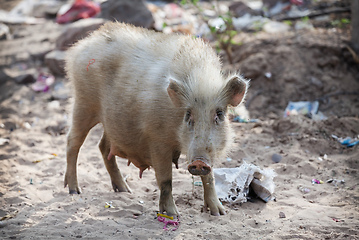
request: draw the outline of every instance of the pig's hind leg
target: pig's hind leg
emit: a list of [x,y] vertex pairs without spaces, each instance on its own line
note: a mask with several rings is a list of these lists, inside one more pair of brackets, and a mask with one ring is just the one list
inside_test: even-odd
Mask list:
[[[104,133],[100,142],[99,147],[107,170],[111,178],[112,185],[115,192],[132,192],[131,190],[125,181],[124,181],[116,162],[115,156],[111,154],[111,156],[109,156],[111,144],[110,143],[106,137],[106,134]],[[107,158],[110,157],[110,159]]]
[[75,100],[75,103],[73,113],[72,125],[67,137],[67,167],[64,182],[64,187],[69,186],[69,193],[71,194],[82,193],[78,185],[77,176],[77,160],[79,151],[90,129],[95,126],[98,122],[96,119],[96,115],[92,113],[87,109],[82,108],[81,106],[77,105]]

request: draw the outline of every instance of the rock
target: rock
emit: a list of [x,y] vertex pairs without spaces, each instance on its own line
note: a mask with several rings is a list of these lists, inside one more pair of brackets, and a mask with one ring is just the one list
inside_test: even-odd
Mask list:
[[140,26],[146,28],[150,28],[154,25],[154,20],[151,13],[146,6],[143,0],[139,1],[127,0],[120,0],[122,1],[114,0],[109,0],[101,3],[101,17],[107,19],[114,21],[115,20],[132,24],[136,26]]
[[237,18],[240,17],[244,16],[247,12],[248,13],[253,16],[260,15],[260,13],[246,5],[246,3],[240,1],[232,3],[229,7],[229,10],[232,12],[233,16]]
[[50,70],[54,75],[63,76],[65,75],[65,68],[64,70],[65,64],[65,51],[55,50],[54,50],[45,55],[45,63]]
[[282,218],[286,218],[285,214],[283,212],[279,212],[279,217]]
[[20,84],[24,84],[31,83],[37,82],[36,81],[35,77],[31,74],[23,74],[25,75],[21,75],[15,78],[15,81]]
[[60,50],[65,50],[79,40],[84,38],[90,34],[92,32],[97,29],[103,24],[107,21],[103,19],[93,18],[88,18],[86,19],[82,19],[73,23],[69,24],[64,30],[62,34],[59,37],[56,42],[56,48]]
[[9,32],[9,27],[7,25],[0,23],[0,40],[9,40],[11,39],[10,30]]
[[281,155],[274,153],[271,158],[274,163],[279,163],[281,161],[282,157]]

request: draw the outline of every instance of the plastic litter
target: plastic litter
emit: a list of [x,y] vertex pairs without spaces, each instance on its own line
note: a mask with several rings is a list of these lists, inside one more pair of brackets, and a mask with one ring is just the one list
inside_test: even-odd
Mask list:
[[232,119],[233,122],[248,123],[254,123],[260,121],[257,119],[245,119],[239,116],[237,116]]
[[299,190],[303,193],[305,194],[310,192],[310,189],[302,186],[298,186],[298,190]]
[[332,183],[336,188],[338,184],[338,183],[343,184],[345,184],[345,180],[344,179],[340,180],[336,179],[330,179],[325,182],[330,183]]
[[289,30],[290,26],[284,23],[273,21],[271,21],[263,25],[263,30],[268,33],[278,33],[287,32]]
[[322,180],[312,179],[312,184],[323,184],[324,182]]
[[195,186],[202,186],[203,185],[201,181],[197,181],[192,184]]
[[232,18],[233,25],[236,30],[239,31],[246,29],[251,30],[261,30],[265,23],[270,22],[270,20],[261,16],[252,16],[251,14],[247,13],[245,15],[239,18]]
[[116,208],[112,205],[112,201],[108,202],[105,202],[105,208]]
[[62,7],[59,11],[59,13],[56,19],[56,23],[62,24],[72,22],[81,19],[89,18],[94,16],[100,12],[101,11],[100,6],[93,2],[82,0],[76,0],[74,4],[70,6],[68,5]]
[[50,86],[54,83],[55,79],[53,75],[48,74],[44,73],[40,73],[40,74],[37,79],[37,81],[33,84],[31,86],[32,89],[37,92],[41,92],[39,91],[45,92],[49,90]]
[[5,144],[8,143],[9,143],[9,139],[4,138],[0,138],[0,146]]
[[299,114],[304,115],[317,121],[318,120],[324,120],[328,118],[324,115],[324,114],[319,111],[318,110],[319,106],[319,102],[317,101],[309,102],[311,101],[306,101],[292,102],[290,101],[285,109],[283,117],[287,117],[291,115],[297,115]]
[[344,138],[344,139],[335,135],[332,135],[333,138],[337,140],[343,145],[348,147],[352,147],[358,144],[359,142],[359,135],[353,139],[350,137],[348,137]]
[[273,169],[268,168],[263,170],[256,166],[252,164],[246,163],[245,160],[240,167],[234,168],[220,168],[214,169],[215,183],[215,187],[219,200],[232,203],[242,203],[247,201],[247,196],[249,192],[250,186],[259,198],[260,197],[263,201],[267,202],[273,199],[273,195],[275,187],[273,179],[276,175]]
[[[157,213],[157,217],[158,221],[165,223],[165,224],[163,228],[165,230],[170,230],[167,227],[167,225],[174,225],[172,226],[176,227],[171,230],[174,231],[178,229],[180,222],[179,217],[177,220],[173,220],[173,217],[168,216],[160,213]],[[166,219],[170,219],[171,220],[166,220]]]

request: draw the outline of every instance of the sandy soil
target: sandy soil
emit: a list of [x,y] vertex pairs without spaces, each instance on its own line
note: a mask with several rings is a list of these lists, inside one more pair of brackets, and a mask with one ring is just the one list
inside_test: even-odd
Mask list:
[[[254,35],[241,35],[243,45],[236,50],[236,63],[231,66],[225,65],[226,70],[241,69],[246,76],[252,79],[247,105],[252,117],[262,119],[257,123],[232,123],[236,136],[230,156],[233,160],[219,159],[216,167],[237,167],[244,161],[263,167],[273,168],[278,175],[275,179],[276,188],[275,192],[276,200],[265,203],[258,199],[252,199],[245,203],[236,205],[224,204],[228,215],[215,217],[201,211],[203,203],[203,187],[193,186],[192,176],[188,173],[184,158],[180,159],[179,170],[173,169],[174,198],[181,215],[179,228],[175,231],[163,231],[163,224],[155,219],[158,208],[159,193],[153,170],[145,171],[141,180],[138,176],[138,170],[133,166],[126,166],[126,160],[120,158],[116,160],[134,193],[114,193],[97,145],[102,133],[101,126],[96,126],[91,132],[81,150],[78,162],[78,177],[80,186],[83,190],[82,195],[69,195],[67,188],[63,188],[65,165],[66,132],[70,123],[71,101],[70,85],[65,78],[57,78],[57,84],[62,83],[69,97],[65,99],[57,99],[53,88],[47,93],[36,93],[27,85],[17,85],[14,80],[4,76],[0,78],[0,137],[10,140],[0,147],[0,239],[70,239],[74,238],[93,239],[359,239],[359,155],[358,146],[346,148],[332,138],[332,134],[343,137],[359,135],[358,102],[358,69],[340,40],[329,31],[299,32],[281,36],[260,34]],[[12,41],[0,41],[1,69],[7,73],[19,74],[28,69],[43,69],[40,53],[52,48],[59,30],[52,22],[43,26],[13,26],[19,37]],[[321,101],[321,109],[329,118],[318,123],[301,115],[282,119],[282,113],[288,101],[312,100],[337,92],[348,92],[324,97]],[[336,179],[345,183],[311,184],[313,178],[320,180]],[[282,160],[276,164],[270,159],[274,153],[282,155]],[[52,32],[39,41],[48,27]],[[263,76],[269,70],[273,76],[270,80]],[[321,83],[311,83],[311,76],[319,79]],[[105,208],[106,202],[111,202],[115,208]],[[285,213],[285,218],[280,218],[279,212]],[[24,58],[23,52],[29,53]],[[194,181],[201,180],[195,176]]]

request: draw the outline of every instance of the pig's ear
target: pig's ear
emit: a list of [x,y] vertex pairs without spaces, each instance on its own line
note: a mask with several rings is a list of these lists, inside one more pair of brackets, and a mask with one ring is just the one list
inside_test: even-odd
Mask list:
[[182,105],[183,99],[183,86],[178,82],[172,79],[168,80],[170,81],[169,86],[168,84],[167,91],[169,96],[172,102],[176,107],[180,107]]
[[240,76],[235,75],[231,77],[225,86],[222,91],[222,93],[227,101],[227,104],[229,104],[235,107],[235,106],[239,105],[243,101],[247,91],[249,83],[248,82],[250,81],[247,81]]

